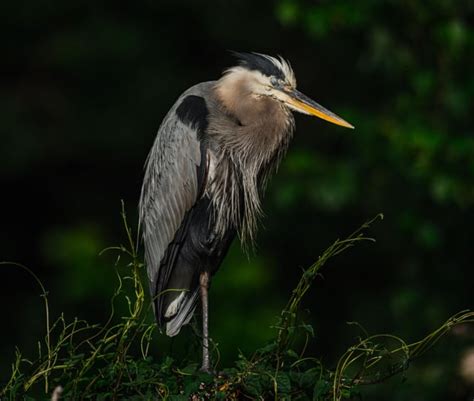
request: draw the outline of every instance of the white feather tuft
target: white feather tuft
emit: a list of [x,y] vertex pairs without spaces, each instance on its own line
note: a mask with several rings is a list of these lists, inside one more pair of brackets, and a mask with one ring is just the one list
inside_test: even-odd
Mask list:
[[178,311],[183,300],[185,293],[183,290],[178,297],[170,303],[164,315],[166,319],[167,318],[170,318],[177,314]]

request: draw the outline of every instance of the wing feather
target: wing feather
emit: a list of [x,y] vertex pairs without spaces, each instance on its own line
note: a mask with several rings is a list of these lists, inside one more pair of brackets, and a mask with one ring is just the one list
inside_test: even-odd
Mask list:
[[[145,249],[145,257],[152,296],[155,297],[165,290],[173,267],[174,254],[179,250],[168,251],[167,260],[163,260],[167,249],[177,235],[178,231],[183,231],[186,217],[204,191],[206,171],[206,148],[202,140],[207,123],[207,109],[204,97],[208,83],[195,86],[181,96],[162,122],[150,153],[147,159],[139,207],[140,221]],[[188,308],[195,304],[196,295],[192,295],[186,304]]]

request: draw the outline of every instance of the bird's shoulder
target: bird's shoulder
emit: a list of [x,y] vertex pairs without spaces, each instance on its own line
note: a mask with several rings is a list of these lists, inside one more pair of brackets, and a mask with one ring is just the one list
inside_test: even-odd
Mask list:
[[184,91],[172,106],[164,118],[158,130],[158,137],[165,137],[169,140],[172,140],[172,137],[178,135],[183,131],[195,133],[196,135],[201,136],[207,128],[213,94],[214,81],[210,81],[197,84]]

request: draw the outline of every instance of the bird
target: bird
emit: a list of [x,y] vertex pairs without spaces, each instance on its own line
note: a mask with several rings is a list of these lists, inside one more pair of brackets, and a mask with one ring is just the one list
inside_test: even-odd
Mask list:
[[211,279],[217,271],[234,239],[238,237],[244,245],[254,243],[258,222],[262,215],[261,201],[268,180],[277,168],[288,148],[295,129],[294,112],[315,116],[343,127],[355,127],[297,90],[295,74],[289,62],[280,56],[275,57],[255,52],[233,52],[237,60],[236,65],[224,71],[219,79],[194,85],[182,94],[164,117],[145,163],[144,176],[139,203],[139,222],[145,250],[145,261],[154,312],[160,330],[170,337],[177,335],[182,327],[189,323],[199,303],[202,309],[202,371],[210,372],[209,333],[209,287]]

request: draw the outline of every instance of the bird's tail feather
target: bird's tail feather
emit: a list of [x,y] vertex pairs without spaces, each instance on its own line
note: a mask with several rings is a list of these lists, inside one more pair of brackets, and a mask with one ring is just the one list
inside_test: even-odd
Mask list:
[[196,307],[199,293],[198,289],[194,289],[192,292],[182,292],[176,300],[177,302],[174,304],[170,304],[167,310],[168,319],[165,324],[166,330],[166,335],[171,337],[178,334],[182,326],[188,324],[193,314]]

